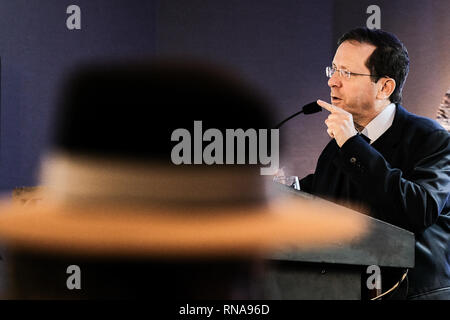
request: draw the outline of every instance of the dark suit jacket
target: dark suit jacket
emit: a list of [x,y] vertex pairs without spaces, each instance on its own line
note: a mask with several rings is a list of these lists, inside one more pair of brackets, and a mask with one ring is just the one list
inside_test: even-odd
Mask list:
[[450,205],[447,201],[450,193],[450,134],[435,121],[409,113],[398,104],[392,126],[371,145],[359,136],[352,137],[340,149],[333,138],[325,148],[319,158],[315,172],[300,181],[302,190],[364,212],[376,218],[414,232],[416,237],[415,266],[408,274],[408,298],[419,297],[450,298]]

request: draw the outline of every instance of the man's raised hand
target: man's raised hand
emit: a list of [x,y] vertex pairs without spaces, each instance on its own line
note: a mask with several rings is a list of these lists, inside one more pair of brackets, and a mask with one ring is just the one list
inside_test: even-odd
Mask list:
[[327,126],[327,132],[332,139],[333,137],[340,148],[349,138],[350,138],[356,135],[357,131],[355,128],[352,114],[338,107],[321,100],[317,100],[317,103],[323,108],[330,112],[328,118],[324,121]]

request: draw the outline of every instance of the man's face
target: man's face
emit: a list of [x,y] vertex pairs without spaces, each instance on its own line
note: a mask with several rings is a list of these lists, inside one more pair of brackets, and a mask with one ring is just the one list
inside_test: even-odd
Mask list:
[[[355,122],[359,124],[365,123],[367,118],[372,118],[375,111],[375,104],[378,87],[369,76],[351,75],[350,79],[340,76],[339,72],[335,72],[333,76],[329,79],[328,84],[331,90],[331,103],[336,106],[340,107],[352,114]],[[338,48],[334,57],[332,65],[334,68],[362,74],[370,74],[370,70],[366,67],[365,63],[376,47],[370,44],[363,43],[359,43],[355,41],[344,41]]]

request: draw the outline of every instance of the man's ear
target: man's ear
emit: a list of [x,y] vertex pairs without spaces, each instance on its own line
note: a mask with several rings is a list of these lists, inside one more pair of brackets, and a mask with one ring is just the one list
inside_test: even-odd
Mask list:
[[384,100],[389,98],[395,89],[396,87],[396,83],[394,79],[390,78],[381,78],[380,80],[379,78],[380,84],[380,85],[377,96],[377,99]]

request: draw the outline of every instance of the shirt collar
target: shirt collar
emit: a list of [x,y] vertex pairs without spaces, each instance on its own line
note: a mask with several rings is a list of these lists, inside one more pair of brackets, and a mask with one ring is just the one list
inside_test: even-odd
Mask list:
[[363,134],[369,138],[371,145],[375,141],[385,132],[390,128],[393,122],[395,114],[396,109],[394,103],[391,103],[372,120],[360,133]]

